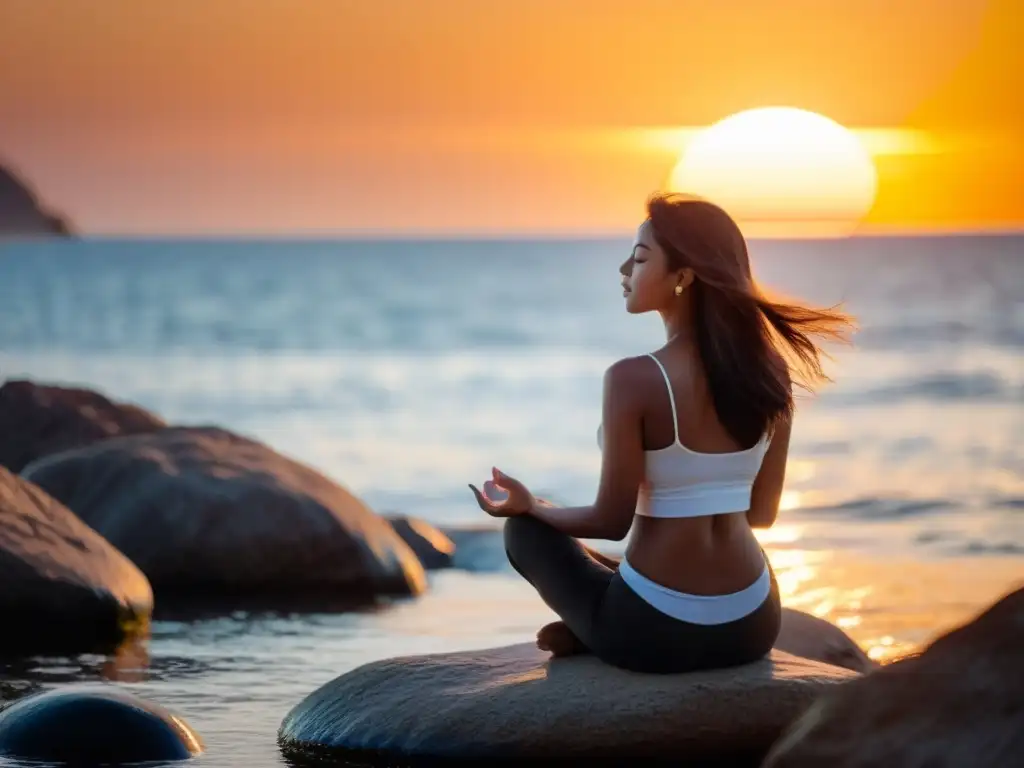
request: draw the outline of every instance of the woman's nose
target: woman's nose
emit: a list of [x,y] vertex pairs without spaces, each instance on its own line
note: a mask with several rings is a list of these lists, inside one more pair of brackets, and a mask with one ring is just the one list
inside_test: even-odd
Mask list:
[[630,276],[632,269],[632,257],[623,262],[619,270],[620,274],[626,277]]

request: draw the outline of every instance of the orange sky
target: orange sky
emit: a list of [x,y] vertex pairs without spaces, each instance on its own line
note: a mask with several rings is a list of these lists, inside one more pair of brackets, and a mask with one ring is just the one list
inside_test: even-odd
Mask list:
[[744,108],[785,104],[819,112],[855,129],[919,129],[929,145],[876,154],[880,194],[864,228],[879,230],[1017,229],[1024,225],[1024,0],[722,0],[186,0],[162,1],[0,0],[0,159],[24,173],[55,208],[65,211],[84,231],[102,233],[589,233],[625,231],[635,225],[645,195],[663,183],[678,153],[639,140],[645,130],[703,126]]

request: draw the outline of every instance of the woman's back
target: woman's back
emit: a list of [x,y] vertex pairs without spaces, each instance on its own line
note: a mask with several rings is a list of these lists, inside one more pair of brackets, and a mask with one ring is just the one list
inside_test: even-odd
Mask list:
[[[678,340],[655,354],[630,361],[637,367],[637,385],[642,388],[644,405],[641,422],[646,472],[626,558],[637,571],[658,584],[684,593],[710,595],[733,593],[751,585],[764,570],[764,558],[746,515],[751,506],[763,505],[766,487],[781,489],[789,429],[779,429],[771,443],[765,434],[753,445],[740,445],[721,423],[695,345]],[[782,460],[767,461],[767,473],[762,473],[767,453],[782,454]]]

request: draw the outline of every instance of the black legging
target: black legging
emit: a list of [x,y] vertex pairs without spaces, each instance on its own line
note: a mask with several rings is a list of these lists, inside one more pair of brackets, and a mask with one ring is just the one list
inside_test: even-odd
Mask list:
[[505,548],[511,565],[536,589],[541,597],[586,647],[605,663],[639,672],[670,673],[734,666],[751,662],[765,656],[773,646],[780,630],[781,608],[777,584],[772,571],[770,594],[758,609],[738,620],[716,625],[700,625],[675,619],[650,606],[624,582],[617,571],[598,561],[580,542],[528,514],[507,518],[504,529]]

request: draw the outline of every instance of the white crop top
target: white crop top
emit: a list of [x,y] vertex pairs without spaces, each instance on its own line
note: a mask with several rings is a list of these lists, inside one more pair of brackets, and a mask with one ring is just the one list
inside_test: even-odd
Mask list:
[[[652,517],[672,518],[693,517],[747,511],[750,506],[752,486],[760,467],[769,443],[766,434],[751,449],[728,453],[699,453],[685,447],[680,443],[677,411],[671,384],[666,369],[654,355],[649,356],[658,365],[666,384],[671,406],[675,439],[672,444],[662,449],[645,451],[645,480],[640,489],[636,514]],[[599,444],[603,449],[603,433],[599,428],[598,437]]]

